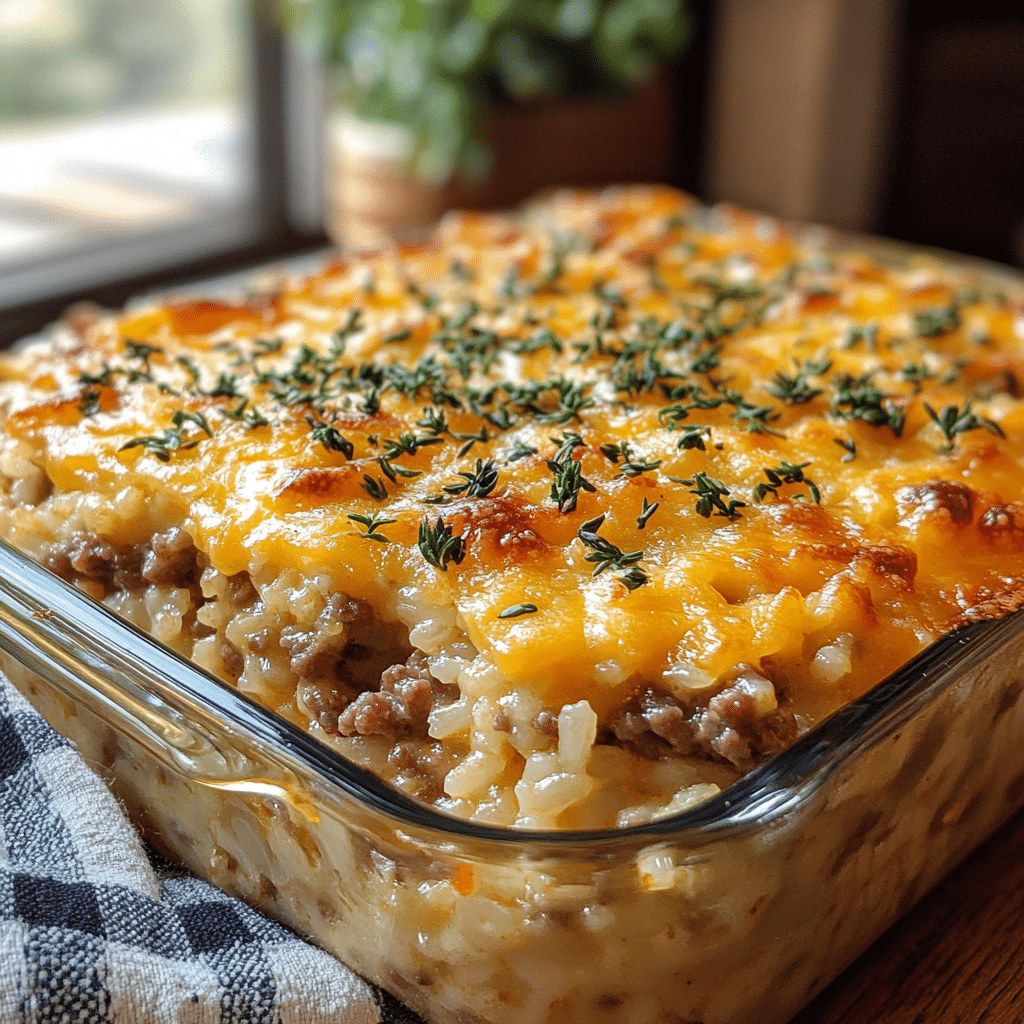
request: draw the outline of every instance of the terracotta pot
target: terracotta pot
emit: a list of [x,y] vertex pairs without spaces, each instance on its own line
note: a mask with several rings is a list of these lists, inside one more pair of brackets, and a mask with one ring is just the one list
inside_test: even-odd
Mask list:
[[617,182],[666,180],[672,170],[672,108],[669,77],[665,74],[623,96],[595,99],[565,98],[540,102],[495,104],[488,113],[488,135],[494,159],[492,174],[480,184],[456,178],[437,185],[420,181],[406,173],[413,140],[402,126],[368,123],[341,111],[332,119],[329,130],[328,229],[337,243],[357,247],[378,245],[389,233],[408,231],[432,223],[446,211],[455,207],[481,209],[508,207],[541,190],[559,186],[596,187]]

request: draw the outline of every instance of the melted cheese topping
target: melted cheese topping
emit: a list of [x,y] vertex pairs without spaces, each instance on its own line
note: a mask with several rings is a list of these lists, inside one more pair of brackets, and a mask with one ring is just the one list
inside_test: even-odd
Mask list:
[[732,208],[707,209],[666,188],[558,195],[515,216],[453,214],[426,243],[340,259],[308,279],[284,282],[272,295],[237,304],[209,301],[169,303],[100,323],[75,336],[6,356],[0,368],[0,400],[6,435],[26,444],[56,492],[159,498],[221,574],[328,573],[335,588],[385,611],[405,592],[457,611],[458,626],[514,687],[529,689],[555,711],[586,699],[604,726],[630,697],[649,685],[689,701],[746,665],[757,670],[804,725],[864,690],[963,620],[1016,608],[1024,581],[1024,427],[1021,287],[922,255],[885,259],[830,248],[814,236]]

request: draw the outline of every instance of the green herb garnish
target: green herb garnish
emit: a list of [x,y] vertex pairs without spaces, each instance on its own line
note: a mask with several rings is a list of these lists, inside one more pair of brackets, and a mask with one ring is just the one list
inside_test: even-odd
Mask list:
[[361,537],[386,544],[390,542],[388,538],[378,532],[378,527],[395,523],[396,519],[383,517],[374,512],[371,516],[366,516],[349,512],[347,518],[365,527],[366,531]]
[[958,305],[954,302],[948,306],[935,309],[915,311],[913,315],[916,333],[921,337],[934,337],[949,333],[959,328],[961,324],[960,314]]
[[641,513],[636,519],[638,529],[643,530],[651,516],[656,512],[659,507],[660,503],[650,504],[645,496],[642,500],[642,508]]
[[445,524],[442,517],[438,516],[436,522],[432,526],[426,517],[420,522],[418,534],[418,546],[426,562],[445,572],[450,561],[459,565],[465,556],[465,542],[462,536],[453,536],[453,526]]
[[186,423],[192,423],[210,437],[214,434],[208,422],[201,413],[178,410],[172,416],[173,426],[158,434],[135,438],[123,445],[119,450],[122,451],[141,446],[153,454],[161,461],[168,462],[175,451],[190,449],[198,445],[200,438],[185,438],[183,431]]
[[731,492],[722,482],[699,471],[693,478],[679,481],[691,488],[690,492],[698,497],[694,507],[699,515],[707,518],[714,514],[733,519],[739,516],[738,508],[746,507],[746,503],[729,497]]
[[101,392],[93,388],[89,388],[82,392],[77,408],[83,417],[90,417],[99,412],[101,408],[100,404]]
[[492,459],[485,460],[477,459],[474,471],[458,473],[465,479],[463,483],[448,485],[442,488],[448,495],[464,495],[468,497],[485,497],[491,493],[498,482],[499,472]]
[[990,419],[978,415],[972,411],[970,399],[961,410],[957,405],[946,405],[939,414],[927,403],[923,404],[929,416],[939,427],[948,442],[939,449],[944,455],[952,452],[958,435],[972,430],[983,429],[999,437],[1006,436],[1000,426]]
[[840,460],[845,463],[853,461],[856,456],[857,451],[855,441],[851,439],[845,439],[837,437],[832,439],[834,443],[844,449],[848,453]]
[[522,615],[531,614],[538,611],[538,607],[531,603],[521,603],[507,608],[498,614],[497,618],[502,619],[506,619],[518,617]]
[[[769,483],[759,483],[755,486],[753,494],[755,502],[761,503],[769,493],[777,496],[779,488],[786,484],[805,483],[812,499],[816,504],[820,504],[821,496],[818,487],[804,475],[803,470],[812,463],[793,464],[782,460],[776,467],[764,467],[763,471],[768,479]],[[792,497],[804,497],[798,494]]]
[[644,572],[638,568],[629,569],[643,558],[645,552],[641,550],[626,553],[606,539],[599,536],[597,532],[604,523],[607,514],[602,514],[582,524],[579,529],[577,535],[584,545],[592,549],[585,557],[585,561],[597,563],[592,576],[596,576],[609,569],[629,570],[619,579],[631,590],[648,583],[648,578]]
[[537,454],[538,449],[528,445],[516,438],[513,443],[511,448],[506,455],[507,462],[514,462],[526,457]]
[[339,452],[345,455],[347,459],[352,459],[354,454],[354,447],[351,441],[345,438],[332,423],[317,420],[310,416],[305,416],[306,422],[311,426],[311,438],[320,443],[329,450]]
[[905,410],[893,401],[893,397],[881,391],[870,382],[875,371],[869,371],[858,378],[845,373],[832,378],[837,391],[831,408],[834,413],[846,419],[857,418],[874,426],[888,425],[897,438],[901,436],[905,423]]
[[373,498],[378,501],[385,501],[388,497],[388,493],[383,482],[379,477],[376,479],[365,473],[361,487]]

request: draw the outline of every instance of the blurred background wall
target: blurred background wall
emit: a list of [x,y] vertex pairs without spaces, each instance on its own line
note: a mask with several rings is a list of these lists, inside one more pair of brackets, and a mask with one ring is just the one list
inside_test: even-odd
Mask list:
[[[445,202],[506,204],[547,183],[596,184],[633,177],[668,181],[710,200],[728,199],[782,215],[895,236],[1024,266],[1024,12],[1020,4],[981,0],[955,7],[920,0],[583,0],[435,0],[448,36],[432,42],[422,0],[378,0],[388,31],[417,26],[399,78],[410,110],[447,109],[416,91],[428,58],[468,65],[491,54],[483,26],[499,25],[492,51],[506,61],[475,82],[500,101],[492,124],[512,126],[491,148],[514,158],[487,194],[470,178],[440,182],[444,195],[421,206],[421,216],[434,216]],[[326,244],[331,208],[341,179],[375,148],[363,118],[356,151],[337,158],[339,64],[357,52],[362,74],[395,71],[395,50],[377,54],[336,45],[328,74],[318,71],[316,24],[274,17],[272,0],[0,0],[0,338],[9,340],[49,321],[69,302],[89,296],[113,304],[143,289]],[[563,68],[545,47],[535,48],[510,10],[548,16],[571,56]],[[598,74],[594,96],[582,95],[580,52],[592,44],[619,79],[641,84],[615,93]],[[278,0],[294,12],[355,10],[355,1]],[[386,208],[398,207],[398,185],[371,173]],[[589,170],[574,169],[569,157],[590,153]],[[393,152],[403,153],[409,139],[386,134]],[[544,100],[547,120],[528,120]]]
[[708,114],[703,141],[703,174],[689,176],[709,198],[728,198],[785,215],[879,233],[1024,266],[1024,7],[1004,0],[977,0],[971,4],[949,5],[923,0],[718,0],[708,8],[711,25],[707,87]]

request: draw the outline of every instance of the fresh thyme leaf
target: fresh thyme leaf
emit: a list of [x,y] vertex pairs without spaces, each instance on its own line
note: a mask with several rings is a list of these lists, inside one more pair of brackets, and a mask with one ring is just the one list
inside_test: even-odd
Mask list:
[[563,343],[546,327],[542,327],[529,337],[524,339],[519,339],[513,342],[510,347],[515,354],[531,354],[545,348],[549,348],[553,353],[560,354],[564,349]]
[[938,450],[946,455],[954,450],[956,438],[961,434],[972,430],[983,429],[999,437],[1006,436],[1000,426],[992,420],[978,415],[971,410],[972,403],[969,399],[961,410],[957,405],[946,405],[939,414],[926,402],[924,406],[930,418],[939,426],[947,443]]
[[[943,376],[941,380],[941,385],[948,385],[953,383],[957,378],[961,370],[970,363],[970,359],[960,358],[955,360],[953,364]],[[1013,388],[1008,389],[1012,392]]]
[[746,507],[746,503],[729,497],[731,492],[722,482],[699,471],[690,479],[679,481],[691,488],[690,493],[697,496],[695,507],[696,512],[703,517],[707,518],[714,514],[733,519],[739,516],[738,508]]
[[221,371],[213,388],[207,394],[212,397],[242,398],[243,394],[239,389],[238,380],[238,376]]
[[[412,433],[403,433],[397,439],[385,438],[383,442],[385,451],[385,456],[390,459],[405,455],[414,455],[421,446],[421,439]],[[431,443],[441,443],[443,439],[434,436],[429,439]]]
[[397,482],[397,477],[408,478],[413,478],[422,475],[422,471],[412,470],[408,469],[389,460],[387,456],[380,455],[377,461],[381,468],[392,482]]
[[562,378],[548,382],[543,391],[556,391],[558,396],[556,408],[551,410],[532,404],[527,408],[533,411],[538,422],[562,424],[567,423],[572,419],[578,417],[580,412],[595,405],[594,400],[584,394],[585,383],[571,382]]
[[862,343],[868,349],[874,351],[877,346],[878,323],[874,322],[860,327],[851,327],[840,342],[840,348],[846,350],[851,349]]
[[846,373],[833,377],[836,394],[832,404],[832,412],[846,419],[857,418],[874,426],[888,425],[897,438],[901,436],[905,422],[905,410],[893,401],[893,396],[886,395],[870,382],[875,371],[868,371],[858,378]]
[[647,584],[649,581],[647,574],[639,567],[633,566],[617,578],[631,591]]
[[659,507],[660,503],[656,502],[651,505],[645,496],[642,502],[642,507],[641,514],[636,519],[638,529],[643,530],[651,516],[656,512]]
[[720,361],[718,357],[725,346],[720,345],[715,345],[714,347],[703,353],[689,365],[691,372],[706,374],[719,367]]
[[805,404],[824,392],[822,388],[815,388],[810,385],[806,372],[802,371],[793,376],[780,372],[776,373],[766,388],[770,393],[791,405]]
[[176,428],[181,428],[185,422],[189,422],[197,426],[209,437],[213,438],[213,432],[209,423],[203,414],[191,411],[179,410],[172,414],[172,422]]
[[502,619],[515,618],[523,615],[536,613],[539,609],[536,605],[527,602],[508,607],[498,614],[497,618]]
[[126,354],[129,358],[136,359],[148,364],[150,357],[155,354],[163,354],[163,349],[157,346],[124,337],[122,340],[125,347]]
[[[584,523],[579,527],[577,535],[584,545],[592,550],[584,557],[587,562],[597,563],[592,576],[597,576],[609,569],[628,570],[644,557],[643,549],[624,554],[620,548],[601,536],[597,532],[604,523],[607,514],[602,514]],[[647,575],[638,569],[634,572],[627,571],[625,575],[619,578],[631,591],[648,582]]]
[[526,444],[518,438],[514,440],[511,448],[506,452],[506,460],[509,462],[514,462],[526,457],[537,454],[538,449]]
[[222,409],[222,414],[229,419],[240,422],[248,429],[252,429],[270,424],[269,419],[261,413],[259,409],[254,406],[250,406],[250,400],[243,397],[234,409]]
[[407,292],[418,300],[423,309],[428,312],[433,312],[438,306],[440,299],[436,292],[430,291],[425,291],[415,282],[409,281],[406,286]]
[[681,435],[676,448],[684,450],[695,449],[706,451],[705,439],[710,439],[711,433],[711,427],[706,425],[692,424],[683,427]]
[[114,375],[119,372],[122,372],[111,367],[108,363],[104,362],[101,371],[96,374],[89,374],[85,372],[79,373],[78,382],[82,384],[91,385],[112,386]]
[[506,431],[512,429],[515,425],[515,419],[506,407],[503,406],[493,412],[484,412],[483,415],[485,419],[500,431]]
[[283,348],[284,342],[282,338],[275,338],[273,339],[256,339],[253,343],[251,349],[251,355],[254,360],[262,356],[276,354]]
[[183,434],[184,424],[190,423],[196,426],[212,438],[213,433],[207,420],[201,413],[178,410],[172,416],[173,427],[166,429],[159,434],[134,438],[121,446],[120,451],[128,450],[137,447],[142,447],[156,456],[160,461],[169,462],[173,452],[193,448],[200,442],[197,438],[186,439]]
[[362,487],[373,499],[380,501],[385,501],[388,497],[388,493],[383,482],[379,477],[375,479],[368,474],[364,474]]
[[560,446],[552,457],[552,461],[560,463],[567,459],[576,448],[584,446],[584,441],[579,433],[564,432],[561,438],[550,437],[550,441]]
[[623,475],[630,478],[634,478],[644,473],[653,471],[662,465],[662,460],[631,460],[622,464],[620,470]]
[[911,362],[904,365],[899,371],[899,375],[902,380],[915,385],[914,392],[919,393],[921,389],[921,384],[930,379],[934,378],[935,374],[930,371],[924,363],[918,364]]
[[817,360],[809,359],[804,361],[803,373],[807,375],[820,376],[828,372],[832,365],[832,360],[828,358],[824,358]]
[[485,461],[477,459],[474,471],[458,473],[464,478],[464,483],[449,485],[442,488],[448,495],[464,495],[468,497],[485,497],[491,493],[498,482],[499,473],[492,458]]
[[374,513],[370,516],[353,513],[348,513],[347,518],[365,527],[367,531],[362,535],[365,539],[369,539],[386,544],[390,542],[388,538],[378,532],[378,527],[395,523],[396,519],[384,517]]
[[578,433],[564,432],[561,438],[552,437],[551,442],[561,445],[550,460],[546,460],[547,467],[554,475],[549,496],[556,502],[561,513],[568,514],[575,510],[580,489],[593,493],[596,487],[583,477],[581,464],[572,458],[572,453],[576,448],[585,446],[582,438]]
[[921,337],[936,337],[957,330],[961,324],[960,312],[957,303],[953,302],[949,306],[926,310],[915,311],[913,315],[916,333]]
[[387,344],[406,340],[411,337],[412,333],[411,328],[405,327],[403,328],[398,328],[382,338],[382,343]]
[[253,429],[264,426],[270,425],[270,421],[259,409],[254,406],[250,406],[244,413],[242,417],[242,423],[248,429]]
[[841,461],[845,463],[853,461],[856,456],[856,443],[851,439],[846,439],[834,437],[833,442],[845,450],[848,454],[843,457]]
[[101,408],[100,404],[101,394],[99,390],[93,388],[89,388],[82,392],[77,408],[83,417],[90,417],[99,412]]
[[600,445],[599,449],[603,455],[613,463],[618,464],[620,458],[628,458],[628,452],[629,446],[627,440],[620,444],[616,443],[607,443]]
[[444,524],[443,517],[439,516],[433,526],[426,517],[420,522],[418,534],[418,546],[426,562],[445,572],[449,563],[460,564],[465,554],[465,542],[462,536],[453,536],[453,527],[449,524]]
[[417,425],[425,429],[431,437],[437,437],[448,432],[448,426],[445,415],[443,410],[436,410],[430,406],[423,409],[423,417],[417,421]]
[[329,450],[339,452],[345,455],[347,459],[352,459],[354,455],[354,445],[331,423],[317,420],[308,414],[305,419],[311,428],[311,438],[320,443]]
[[577,506],[578,496],[581,489],[593,493],[597,488],[583,477],[581,465],[569,456],[560,461],[546,459],[546,465],[554,475],[549,496],[557,503],[559,512],[565,514],[573,512]]
[[452,436],[457,439],[466,442],[458,449],[458,457],[464,457],[473,448],[476,443],[485,443],[490,439],[485,425],[482,425],[478,432],[469,434],[454,433],[453,431]]
[[734,407],[732,418],[736,420],[745,421],[747,432],[772,434],[776,436],[784,436],[777,431],[768,426],[769,422],[778,418],[779,414],[771,406],[755,405],[747,401],[743,395],[730,388],[724,388],[722,393],[724,401]]
[[449,320],[444,323],[445,329],[452,332],[457,332],[461,331],[468,326],[471,321],[480,311],[480,307],[478,303],[471,300],[461,305],[457,313]]
[[681,375],[666,368],[653,352],[646,351],[641,363],[636,362],[637,351],[630,351],[628,347],[625,351],[619,355],[612,379],[616,392],[623,391],[630,395],[638,396],[653,391],[659,380],[676,379]]
[[[769,493],[777,496],[780,487],[787,484],[802,483],[806,485],[812,499],[816,504],[820,504],[821,498],[820,491],[814,482],[805,477],[803,470],[812,463],[793,464],[782,460],[776,467],[764,467],[763,470],[770,483],[760,483],[755,486],[753,493],[755,503],[761,503]],[[803,496],[798,494],[792,496],[798,498]]]
[[200,371],[197,365],[189,358],[185,356],[180,356],[174,361],[185,369],[190,378],[190,384],[195,387],[198,387],[200,376]]
[[358,308],[351,308],[344,322],[332,335],[331,353],[337,357],[344,353],[347,344],[348,338],[362,327],[361,321],[362,311]]
[[690,344],[694,339],[694,332],[682,320],[674,320],[663,326],[659,332],[661,342],[666,347],[672,350],[678,350]]

